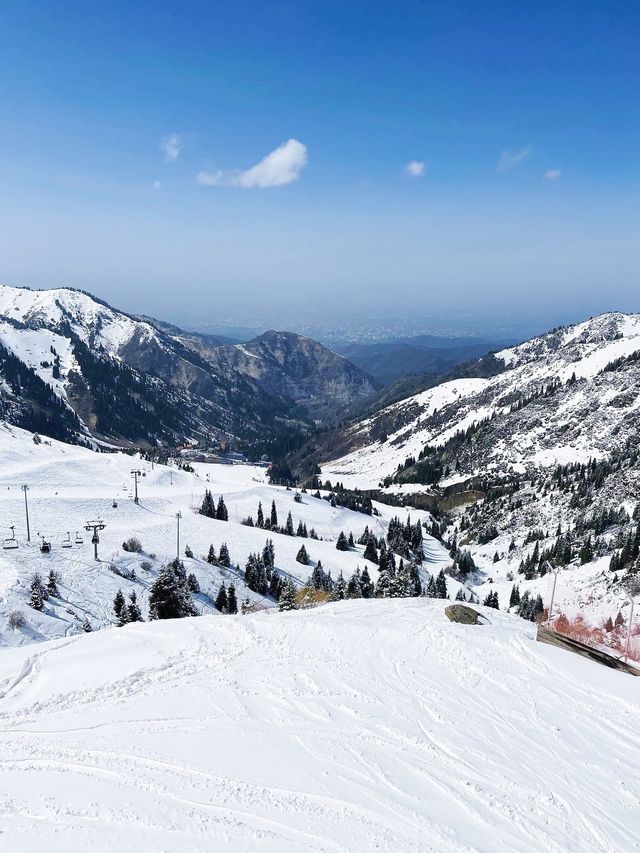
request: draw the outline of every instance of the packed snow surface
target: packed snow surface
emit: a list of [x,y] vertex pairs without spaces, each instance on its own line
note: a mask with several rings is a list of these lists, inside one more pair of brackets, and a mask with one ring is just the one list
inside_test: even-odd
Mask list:
[[28,853],[46,851],[290,851],[532,851],[632,851],[640,846],[640,779],[636,768],[640,735],[640,698],[637,679],[534,641],[534,626],[501,612],[485,611],[491,624],[469,627],[448,622],[441,601],[417,599],[338,602],[312,611],[215,618],[206,617],[113,628],[28,648],[5,650],[0,657],[0,814],[0,846]]

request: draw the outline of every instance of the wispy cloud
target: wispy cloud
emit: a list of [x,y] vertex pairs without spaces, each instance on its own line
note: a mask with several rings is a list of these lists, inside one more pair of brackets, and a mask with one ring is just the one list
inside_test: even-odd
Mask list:
[[533,146],[530,144],[520,149],[516,150],[507,149],[503,150],[500,156],[497,167],[497,171],[501,173],[505,173],[515,169],[519,166],[521,162],[528,158],[532,154]]
[[177,160],[182,150],[183,144],[183,138],[178,134],[175,133],[161,140],[160,147],[164,153],[166,162],[173,162]]
[[550,169],[545,172],[544,175],[545,180],[554,181],[561,177],[562,172],[558,169]]
[[308,160],[306,146],[295,139],[291,139],[266,155],[259,163],[244,171],[235,170],[210,172],[202,171],[197,175],[197,182],[203,186],[218,186],[248,188],[264,188],[282,186],[296,181]]
[[408,176],[415,178],[424,176],[425,172],[425,163],[421,161],[413,160],[406,165],[405,171]]
[[155,190],[159,190],[161,187],[161,183],[159,180],[155,180],[152,185],[152,188]]

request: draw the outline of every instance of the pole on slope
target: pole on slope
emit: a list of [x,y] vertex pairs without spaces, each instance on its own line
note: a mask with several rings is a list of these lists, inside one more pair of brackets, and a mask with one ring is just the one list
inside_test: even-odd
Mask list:
[[630,602],[631,606],[628,626],[624,660],[628,664],[630,644],[632,631],[634,608],[634,600],[631,594],[629,592],[627,596]]
[[30,542],[30,528],[28,508],[28,504],[27,495],[29,488],[28,484],[23,484],[21,487],[24,493],[25,503],[26,523],[27,531],[27,541]]
[[177,545],[176,560],[179,561],[180,559],[180,520],[182,516],[181,512],[179,510],[175,515],[177,523]]
[[551,592],[548,614],[546,624],[547,628],[551,627],[550,626],[552,613],[556,586],[557,576],[557,570],[554,570],[552,579]]
[[105,524],[99,520],[97,521],[87,522],[85,525],[85,530],[89,531],[93,530],[93,533],[91,541],[94,546],[94,558],[97,562],[99,560],[98,553],[99,536],[98,531],[105,529]]
[[138,479],[141,475],[141,470],[131,470],[131,474],[134,478],[134,488],[135,494],[134,499],[134,503],[139,504],[138,491]]

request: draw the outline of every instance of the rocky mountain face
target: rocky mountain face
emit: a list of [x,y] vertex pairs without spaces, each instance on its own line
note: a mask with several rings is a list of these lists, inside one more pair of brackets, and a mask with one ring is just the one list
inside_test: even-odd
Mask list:
[[223,370],[231,370],[255,382],[271,394],[293,400],[308,411],[316,421],[333,421],[345,407],[355,400],[364,399],[375,391],[374,383],[368,375],[341,356],[308,337],[284,331],[269,331],[246,343],[223,346],[212,345],[201,337],[187,339],[185,343],[198,351],[208,362]]
[[340,403],[371,391],[367,375],[313,341],[284,333],[268,333],[242,349],[201,336],[191,336],[175,327],[142,318],[130,316],[85,293],[65,288],[43,291],[0,286],[0,345],[2,414],[8,421],[67,440],[98,440],[123,444],[174,443],[188,437],[246,443],[268,442],[309,429],[313,420]]

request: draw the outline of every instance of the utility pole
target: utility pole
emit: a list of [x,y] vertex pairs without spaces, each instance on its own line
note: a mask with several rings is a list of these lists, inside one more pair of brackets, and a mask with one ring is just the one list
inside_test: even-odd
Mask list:
[[27,541],[30,542],[30,528],[29,519],[28,506],[27,493],[30,487],[26,484],[23,484],[21,487],[24,493],[25,503],[26,522],[27,532]]
[[175,516],[177,521],[177,554],[176,558],[179,562],[180,556],[180,520],[182,516],[181,512],[178,511]]
[[135,492],[134,503],[139,504],[138,491],[138,477],[142,475],[140,470],[131,470],[131,474],[134,478],[134,484]]
[[94,558],[97,562],[99,560],[98,553],[98,548],[99,538],[98,531],[105,529],[105,524],[99,520],[85,523],[85,530],[89,531],[93,530],[93,533],[91,541],[94,546]]

